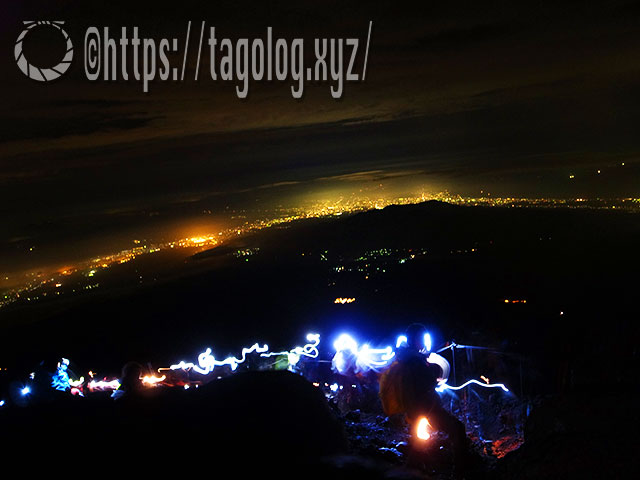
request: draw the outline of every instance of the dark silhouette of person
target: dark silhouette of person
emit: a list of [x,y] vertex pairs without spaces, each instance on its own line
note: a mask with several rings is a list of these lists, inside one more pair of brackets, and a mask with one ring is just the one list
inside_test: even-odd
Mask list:
[[427,355],[423,354],[424,344],[424,336],[427,330],[423,324],[413,324],[408,327],[406,332],[407,342],[396,349],[396,360],[382,375],[380,381],[380,395],[386,415],[404,413],[412,428],[416,426],[419,419],[424,416],[432,427],[447,434],[452,444],[455,462],[459,468],[463,468],[467,454],[469,441],[466,434],[464,425],[442,406],[439,396],[435,390],[439,378],[443,375],[442,368],[438,365],[427,362]]
[[144,389],[141,377],[143,372],[143,368],[138,362],[128,362],[123,366],[120,379],[119,378],[120,386],[112,395],[115,400],[125,397],[129,397],[138,395]]

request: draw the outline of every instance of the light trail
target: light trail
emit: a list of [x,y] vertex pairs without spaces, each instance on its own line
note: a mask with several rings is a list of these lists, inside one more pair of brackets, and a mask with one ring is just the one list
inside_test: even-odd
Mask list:
[[236,370],[238,365],[242,363],[246,360],[246,355],[254,352],[261,353],[268,351],[268,345],[260,346],[257,342],[254,345],[248,348],[243,348],[240,359],[233,357],[229,357],[223,360],[216,360],[212,353],[212,349],[208,348],[198,356],[198,364],[182,361],[169,367],[170,370],[193,370],[202,375],[207,375],[213,371],[215,367],[228,365],[232,371]]
[[318,348],[317,348],[320,342],[320,335],[318,334],[308,333],[306,338],[309,343],[301,347],[295,347],[289,351],[262,353],[260,357],[267,357],[283,355],[287,355],[288,362],[290,366],[295,366],[299,361],[301,356],[305,356],[311,358],[317,358],[319,354]]
[[459,386],[454,387],[447,384],[443,384],[436,387],[436,391],[440,393],[444,392],[446,390],[451,390],[456,391],[466,387],[472,384],[475,384],[485,388],[501,388],[504,392],[509,392],[509,389],[505,385],[500,383],[498,384],[492,384],[484,383],[475,379],[472,379]]

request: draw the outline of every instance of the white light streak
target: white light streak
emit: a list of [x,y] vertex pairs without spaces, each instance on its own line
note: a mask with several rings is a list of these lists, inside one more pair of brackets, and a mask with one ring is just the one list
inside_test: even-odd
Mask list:
[[72,387],[78,388],[79,387],[84,383],[84,378],[83,376],[79,378],[81,379],[75,380],[69,380],[69,385]]
[[359,347],[357,341],[347,334],[341,334],[334,343],[334,347],[336,352],[332,361],[333,368],[340,373],[344,374],[351,370],[355,373],[366,372],[371,370],[378,371],[389,365],[396,354],[390,345],[384,348],[371,348],[367,343]]
[[295,347],[289,351],[275,352],[261,353],[261,357],[268,357],[282,355],[288,355],[288,362],[290,366],[295,366],[299,361],[301,356],[305,356],[311,358],[317,358],[319,354],[318,348],[317,348],[320,342],[320,334],[308,333],[306,338],[309,343],[301,347],[299,346]]
[[509,389],[503,384],[489,384],[473,379],[472,379],[459,386],[454,387],[450,386],[445,383],[440,385],[436,387],[436,391],[440,393],[444,392],[446,390],[451,390],[456,391],[466,387],[471,384],[475,384],[485,388],[501,388],[504,392],[509,392]]
[[425,333],[424,336],[424,345],[427,352],[431,352],[432,346],[432,342],[431,337],[429,333]]
[[208,348],[198,356],[198,365],[181,361],[179,364],[171,365],[169,370],[179,370],[177,369],[187,370],[192,369],[199,374],[206,375],[210,373],[218,366],[229,365],[232,371],[236,370],[238,365],[242,363],[246,360],[246,355],[254,352],[261,353],[268,351],[268,345],[261,346],[256,342],[254,345],[249,348],[243,348],[242,351],[241,358],[229,357],[223,360],[216,360],[212,353],[211,348]]
[[116,390],[120,387],[120,383],[118,379],[112,380],[101,380],[99,381],[93,380],[89,382],[88,387],[91,391],[96,390],[100,391],[111,390]]
[[407,343],[408,341],[407,337],[404,335],[399,335],[396,342],[396,348],[398,348],[402,345]]
[[427,358],[427,362],[440,366],[442,370],[443,374],[438,380],[438,385],[446,384],[449,377],[450,371],[450,365],[448,361],[443,357],[437,353],[431,352]]

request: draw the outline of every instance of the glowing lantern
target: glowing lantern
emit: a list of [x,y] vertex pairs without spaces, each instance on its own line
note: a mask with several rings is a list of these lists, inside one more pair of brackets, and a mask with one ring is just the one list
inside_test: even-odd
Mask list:
[[142,378],[142,383],[147,386],[155,386],[159,383],[162,382],[166,379],[166,375],[162,375],[161,377],[158,377],[154,375],[147,375]]
[[417,438],[421,440],[428,440],[431,436],[432,428],[426,417],[421,417],[417,423],[416,434]]

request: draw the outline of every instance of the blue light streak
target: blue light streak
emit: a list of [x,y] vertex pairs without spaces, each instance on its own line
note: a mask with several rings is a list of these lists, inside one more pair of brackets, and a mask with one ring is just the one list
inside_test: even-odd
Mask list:
[[379,371],[388,366],[396,355],[391,346],[383,348],[371,348],[367,343],[359,347],[357,341],[347,334],[341,334],[334,343],[334,348],[336,352],[332,361],[333,368],[343,375],[352,369],[354,373],[367,372],[371,370]]
[[[424,346],[427,353],[431,352],[432,348],[432,339],[430,333],[424,333],[423,342]],[[401,335],[397,337],[396,344],[396,349],[403,345],[407,345],[408,341],[407,337],[405,335]]]
[[67,358],[62,358],[60,362],[58,362],[57,366],[57,370],[56,374],[52,376],[52,387],[59,391],[67,391],[70,387],[70,380],[67,371],[70,362]]
[[424,334],[424,340],[423,340],[426,351],[427,352],[431,352],[432,347],[432,343],[431,336],[428,332]]

